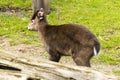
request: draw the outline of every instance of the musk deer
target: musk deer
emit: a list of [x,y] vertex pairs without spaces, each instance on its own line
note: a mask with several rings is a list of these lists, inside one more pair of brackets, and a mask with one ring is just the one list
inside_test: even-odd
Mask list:
[[46,18],[46,14],[45,14],[43,9],[42,9],[40,10],[39,10],[33,15],[32,20],[33,21],[28,27],[29,30],[37,31],[39,36],[40,36],[44,44],[46,50],[49,54],[49,59],[52,61],[59,62],[60,58],[63,56],[71,56],[76,64],[80,66],[85,66],[90,67],[90,60],[93,56],[98,54],[100,50],[100,44],[98,40],[94,34],[85,27],[81,25],[73,24],[69,24],[55,25],[51,25],[47,22]]

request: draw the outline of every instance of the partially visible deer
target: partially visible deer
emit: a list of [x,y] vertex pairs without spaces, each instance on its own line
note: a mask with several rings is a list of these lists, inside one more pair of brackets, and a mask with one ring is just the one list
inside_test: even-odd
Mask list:
[[34,20],[28,27],[29,30],[33,30],[38,32],[38,34],[41,38],[43,42],[47,52],[49,53],[49,59],[52,61],[59,62],[60,58],[63,56],[72,56],[73,59],[76,64],[80,66],[85,66],[90,67],[90,60],[93,56],[98,54],[100,50],[100,44],[98,40],[94,34],[85,27],[80,25],[74,24],[68,24],[56,25],[52,25],[48,24],[47,20],[46,19],[46,14],[45,14],[43,9],[39,10],[33,15],[32,20]]

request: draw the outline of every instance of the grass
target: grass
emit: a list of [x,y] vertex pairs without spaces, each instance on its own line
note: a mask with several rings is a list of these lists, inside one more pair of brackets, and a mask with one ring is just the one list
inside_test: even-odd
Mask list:
[[118,70],[114,69],[113,71],[115,74],[119,76],[120,74],[120,70]]
[[19,7],[23,8],[27,8],[31,7],[32,2],[29,0],[1,0],[0,3],[0,7],[7,8],[5,7],[10,7],[21,8]]
[[21,16],[16,15],[12,15],[0,14],[0,20],[1,18],[0,23],[1,23],[0,26],[1,30],[0,28],[0,35],[2,35],[2,36],[10,39],[11,45],[14,45],[20,43],[18,44],[23,43],[29,43],[33,42],[37,40],[37,38],[35,39],[34,37],[39,37],[35,34],[32,34],[31,32],[27,30],[27,25],[25,24],[28,24],[29,18],[27,18],[23,16],[19,15]]
[[[88,28],[96,35],[100,42],[102,47],[102,50],[100,55],[92,59],[92,62],[99,63],[104,63],[112,65],[119,65],[120,67],[120,49],[118,49],[116,48],[120,46],[120,4],[119,6],[120,0],[77,0],[53,0],[55,1],[51,1],[51,7],[54,11],[53,10],[49,16],[48,14],[48,20],[50,24],[55,24],[74,23],[84,25]],[[29,44],[40,45],[38,37],[36,33],[28,31],[26,26],[27,26],[30,20],[32,13],[32,11],[24,11],[24,10],[20,12],[23,15],[9,14],[4,14],[0,13],[0,35],[4,37],[9,38],[11,42],[11,45],[14,45],[22,43]],[[12,7],[25,8],[31,8],[31,0],[1,0],[0,3],[0,7],[2,8],[6,8],[8,5]],[[114,72],[120,73],[119,72],[119,71],[114,70]]]

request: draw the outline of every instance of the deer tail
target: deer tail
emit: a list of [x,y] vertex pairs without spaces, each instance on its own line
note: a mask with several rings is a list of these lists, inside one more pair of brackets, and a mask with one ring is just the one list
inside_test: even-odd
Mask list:
[[95,45],[93,48],[94,56],[96,56],[100,53],[100,49],[101,49],[100,45]]

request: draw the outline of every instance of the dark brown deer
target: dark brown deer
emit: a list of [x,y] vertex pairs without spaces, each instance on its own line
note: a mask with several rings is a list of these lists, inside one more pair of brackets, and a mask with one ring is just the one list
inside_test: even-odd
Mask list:
[[72,56],[72,57],[74,61],[77,65],[90,67],[90,60],[93,56],[98,54],[100,50],[100,44],[98,40],[94,34],[86,28],[83,26],[75,24],[70,24],[56,25],[52,25],[48,24],[47,19],[46,21],[46,16],[42,8],[41,10],[39,10],[33,15],[32,20],[34,20],[33,23],[28,26],[28,29],[31,30],[38,31],[38,34],[41,38],[47,51],[49,54],[49,59],[52,61],[59,62],[61,56]]

